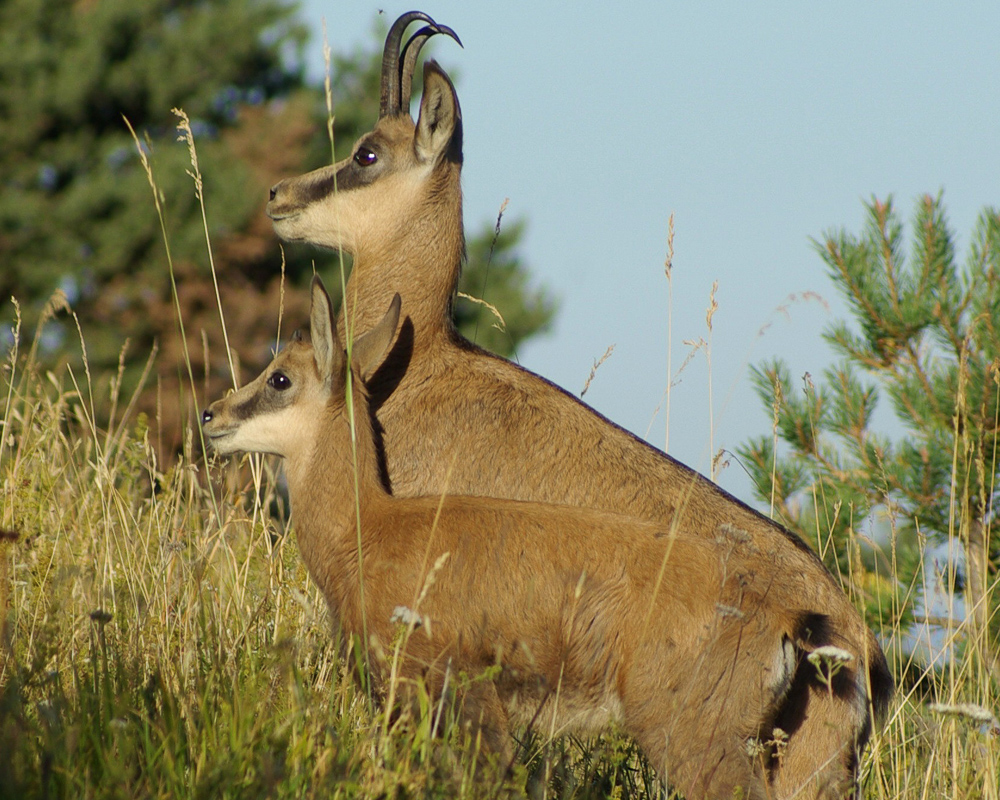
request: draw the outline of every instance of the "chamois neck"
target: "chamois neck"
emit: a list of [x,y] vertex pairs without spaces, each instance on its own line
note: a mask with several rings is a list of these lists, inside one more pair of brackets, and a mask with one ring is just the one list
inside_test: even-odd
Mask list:
[[[349,527],[353,541],[356,480],[362,512],[389,498],[381,479],[366,389],[356,373],[353,378],[354,442],[352,447],[350,419],[343,398],[333,398],[325,409],[308,452],[295,454],[286,459],[285,467],[292,509],[300,539],[307,539],[315,528],[322,538],[336,538]],[[299,541],[304,552],[309,546],[309,541]]]
[[345,319],[350,319],[354,336],[367,331],[379,323],[395,293],[401,295],[403,316],[410,318],[417,336],[439,333],[450,328],[452,306],[465,254],[460,173],[458,165],[445,165],[435,172],[421,207],[400,224],[395,236],[387,237],[385,241],[363,243],[354,254],[354,262],[338,322],[340,332],[345,334]]

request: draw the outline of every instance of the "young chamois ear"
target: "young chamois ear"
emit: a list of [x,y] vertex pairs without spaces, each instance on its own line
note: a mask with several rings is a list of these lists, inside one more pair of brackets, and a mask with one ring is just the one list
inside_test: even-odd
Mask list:
[[[312,303],[310,322],[310,333],[317,370],[320,378],[328,388],[332,387],[334,379],[341,374],[345,368],[346,354],[337,334],[336,317],[330,298],[320,278],[316,275],[313,279],[311,291]],[[399,321],[401,300],[398,292],[393,298],[386,313],[378,325],[354,339],[351,356],[353,364],[363,380],[367,380],[381,364],[395,337]]]
[[396,334],[399,322],[401,302],[400,294],[396,293],[391,301],[388,309],[380,322],[373,328],[355,339],[352,350],[352,362],[356,365],[362,379],[367,381],[382,363],[391,346]]
[[424,66],[424,85],[415,137],[415,151],[419,160],[425,163],[436,163],[441,157],[461,164],[462,158],[462,121],[460,107],[452,81],[434,60],[428,60]]
[[315,363],[319,377],[327,389],[331,389],[334,378],[341,375],[344,368],[344,350],[339,341],[336,325],[336,319],[331,300],[319,276],[314,276],[311,285],[310,335]]

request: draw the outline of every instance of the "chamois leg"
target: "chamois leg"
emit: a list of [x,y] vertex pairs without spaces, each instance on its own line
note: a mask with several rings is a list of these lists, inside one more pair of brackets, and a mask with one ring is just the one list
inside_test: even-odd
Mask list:
[[825,687],[802,685],[806,682],[798,680],[789,697],[789,704],[774,723],[788,735],[787,743],[782,747],[772,774],[775,798],[801,800],[840,800],[856,797],[857,744],[853,739],[860,726],[858,715],[865,713],[857,709],[850,698],[838,697],[835,691],[832,697]]
[[506,769],[514,756],[514,748],[513,741],[509,733],[509,721],[507,712],[500,700],[494,682],[486,680],[480,680],[463,692],[461,717],[463,724],[467,726],[473,738],[479,735],[483,753],[495,754],[498,768],[502,770]]
[[509,721],[506,709],[500,701],[495,684],[488,680],[477,680],[465,688],[454,687],[454,678],[449,689],[445,670],[437,667],[427,668],[421,659],[405,659],[400,666],[401,686],[399,702],[408,702],[415,719],[419,717],[422,704],[414,687],[420,682],[431,701],[431,713],[436,714],[437,703],[453,704],[463,730],[468,731],[473,742],[479,737],[480,754],[476,768],[477,775],[490,760],[489,756],[495,756],[499,769],[505,769],[514,755],[513,741],[509,733]]
[[850,741],[848,731],[855,729],[856,720],[851,719],[843,703],[836,700],[814,694],[810,700],[807,719],[797,731],[790,736],[774,772],[773,786],[776,797],[806,800],[839,800],[856,797],[856,755],[854,742]]
[[[626,724],[657,767],[665,770],[665,777],[691,800],[737,797],[771,800],[765,766],[753,757],[752,748],[765,722],[773,718],[775,705],[785,696],[793,682],[796,667],[795,652],[788,637],[762,617],[749,613],[729,614],[714,620],[695,649],[698,655],[681,674],[664,675],[651,671],[634,671],[631,709],[626,707]],[[652,647],[647,658],[636,659],[640,663],[657,664]],[[653,697],[662,697],[662,706],[648,701]]]
[[[703,742],[703,738],[695,733],[683,747],[671,746],[668,732],[661,730],[644,732],[634,737],[658,772],[670,785],[681,791],[687,800],[717,800],[721,798],[742,798],[746,800],[769,800],[763,779],[754,771],[745,754],[735,746],[723,747],[716,743]],[[692,740],[704,743],[706,748],[691,747]]]
[[[739,721],[747,711],[736,700],[722,708],[714,696],[661,705],[655,702],[656,693],[641,691],[635,693],[633,702],[626,701],[623,711],[625,725],[662,777],[690,800],[711,800],[734,797],[755,800],[768,800],[762,770],[756,769],[747,753],[744,726]],[[695,695],[705,690],[685,681],[674,692]],[[706,673],[701,672],[708,686],[718,682]]]

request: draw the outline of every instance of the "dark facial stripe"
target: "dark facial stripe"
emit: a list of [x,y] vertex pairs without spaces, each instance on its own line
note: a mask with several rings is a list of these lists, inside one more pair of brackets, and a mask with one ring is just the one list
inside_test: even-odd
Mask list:
[[336,192],[346,192],[369,185],[388,172],[388,156],[384,151],[366,143],[378,155],[379,161],[369,166],[361,166],[351,158],[335,173],[327,173],[324,177],[302,187],[301,203],[305,205],[320,201]]
[[244,421],[253,417],[260,411],[262,404],[262,393],[256,392],[243,402],[234,406],[231,411],[233,418],[240,421]]

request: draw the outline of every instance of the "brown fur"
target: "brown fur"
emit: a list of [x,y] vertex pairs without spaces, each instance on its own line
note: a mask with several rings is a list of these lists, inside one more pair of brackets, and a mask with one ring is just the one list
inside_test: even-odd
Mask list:
[[[856,657],[831,693],[816,681],[813,666],[801,660],[798,676],[774,721],[790,736],[782,759],[772,765],[769,790],[777,797],[837,797],[854,787],[858,755],[870,733],[872,708],[879,717],[886,709],[894,686],[879,644],[828,571],[800,539],[731,496],[699,474],[623,430],[545,379],[485,352],[460,337],[451,323],[451,309],[464,252],[460,180],[461,118],[457,99],[444,73],[430,61],[425,68],[425,93],[417,126],[406,114],[382,119],[359,143],[375,142],[383,152],[381,177],[364,187],[301,200],[312,186],[349,162],[276,184],[268,210],[280,236],[348,250],[355,260],[338,326],[363,331],[375,324],[394,293],[401,294],[404,321],[390,355],[371,381],[372,407],[382,446],[382,468],[396,496],[455,494],[489,496],[591,507],[651,520],[667,530],[681,530],[712,543],[726,530],[738,531],[762,558],[757,564],[770,583],[796,599],[795,606],[825,619],[822,629],[803,639],[805,648],[834,643]],[[439,136],[450,127],[453,136],[429,161],[416,144],[431,126]]]
[[[766,764],[748,751],[769,729],[795,675],[794,645],[809,636],[795,581],[775,582],[769,559],[743,532],[723,527],[713,539],[599,510],[469,496],[402,498],[390,496],[382,484],[363,377],[381,360],[396,330],[393,315],[354,345],[352,394],[357,445],[353,450],[346,400],[346,358],[337,338],[329,300],[317,278],[313,292],[312,345],[294,340],[256,381],[211,406],[205,415],[205,434],[220,453],[254,449],[284,456],[299,548],[336,621],[349,636],[367,631],[374,652],[387,655],[373,664],[374,684],[385,694],[400,610],[422,620],[406,639],[397,673],[405,682],[422,679],[435,697],[442,691],[446,673],[476,677],[499,666],[495,679],[475,682],[465,696],[465,718],[481,732],[485,745],[506,759],[510,756],[509,726],[536,718],[540,730],[599,729],[615,720],[635,738],[657,769],[689,798],[768,797]],[[355,474],[359,485],[361,572],[355,507]],[[271,385],[276,372],[288,381],[280,390]]]

